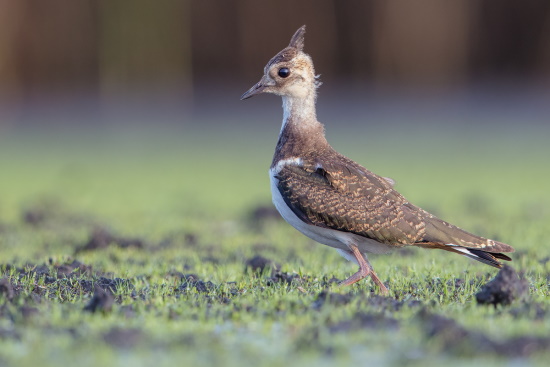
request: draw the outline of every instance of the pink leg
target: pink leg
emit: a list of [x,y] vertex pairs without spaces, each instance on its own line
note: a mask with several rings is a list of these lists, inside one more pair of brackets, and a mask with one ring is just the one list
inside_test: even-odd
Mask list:
[[352,275],[347,279],[339,283],[339,285],[344,286],[351,285],[363,279],[369,274],[371,278],[379,288],[382,294],[387,295],[389,291],[378,277],[370,264],[360,252],[356,245],[349,245],[350,251],[356,259],[360,267],[359,271]]

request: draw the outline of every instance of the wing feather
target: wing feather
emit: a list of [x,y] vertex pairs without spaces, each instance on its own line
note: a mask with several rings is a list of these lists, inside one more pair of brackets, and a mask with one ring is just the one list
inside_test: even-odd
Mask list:
[[308,223],[318,226],[353,233],[382,242],[397,245],[412,244],[423,235],[424,228],[422,219],[416,214],[417,208],[412,206],[398,193],[392,187],[391,183],[354,163],[355,162],[333,162],[320,164],[286,165],[277,172],[278,188],[286,203],[297,216]]

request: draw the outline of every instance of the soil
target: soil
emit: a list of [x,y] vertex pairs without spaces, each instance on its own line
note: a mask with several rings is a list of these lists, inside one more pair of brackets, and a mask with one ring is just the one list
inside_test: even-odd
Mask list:
[[250,215],[251,219],[256,222],[259,222],[267,220],[283,220],[276,208],[272,205],[263,205],[257,207],[253,209]]
[[0,327],[0,340],[5,339],[13,339],[18,340],[20,339],[20,335],[19,334],[16,330]]
[[136,238],[131,238],[123,237],[115,235],[110,231],[103,227],[96,227],[92,232],[89,237],[88,242],[82,246],[76,249],[76,253],[87,251],[100,249],[104,249],[110,246],[117,246],[121,248],[125,248],[132,247],[140,249],[146,248],[147,244],[142,239]]
[[520,278],[515,270],[510,266],[504,265],[495,278],[485,285],[482,288],[476,295],[477,304],[492,304],[495,308],[499,305],[506,306],[511,304],[514,300],[521,299],[528,291],[528,282],[524,279]]
[[[345,333],[360,329],[385,330],[398,330],[403,326],[396,315],[405,308],[421,309],[417,314],[416,318],[426,340],[437,340],[446,352],[459,356],[483,355],[489,353],[513,357],[527,356],[550,347],[550,337],[523,336],[500,340],[494,340],[483,332],[467,329],[451,318],[426,311],[424,301],[414,299],[415,292],[414,284],[410,290],[395,290],[396,297],[384,297],[368,291],[349,290],[349,294],[326,291],[319,292],[313,302],[303,304],[304,312],[316,312],[327,306],[338,307],[356,302],[359,309],[367,309],[371,311],[357,311],[346,319],[337,321],[326,321],[329,333]],[[29,264],[19,267],[12,264],[0,265],[0,299],[4,300],[0,307],[0,318],[31,320],[41,312],[36,306],[48,297],[69,296],[83,296],[82,312],[109,313],[124,299],[147,298],[146,291],[137,292],[131,280],[120,278],[99,272],[77,260],[57,263],[51,260],[46,264]],[[171,271],[166,275],[174,277],[177,285],[171,286],[169,294],[174,297],[189,295],[226,305],[227,315],[239,311],[254,313],[258,312],[256,305],[232,303],[232,299],[241,293],[234,283],[215,284],[194,274]],[[494,279],[487,283],[476,296],[477,303],[498,306],[506,306],[524,297],[528,290],[528,284],[510,266],[504,266]],[[76,249],[77,254],[83,251],[100,251],[112,247],[145,249],[149,251],[155,248],[142,239],[119,236],[103,226],[88,226],[91,230],[88,240]],[[298,274],[281,271],[281,266],[273,260],[261,255],[257,255],[244,261],[244,271],[264,276],[268,286],[279,284],[302,284],[312,280]],[[133,348],[144,339],[144,332],[136,328],[114,328],[103,334],[104,341],[119,348]],[[537,320],[542,320],[550,316],[550,310],[543,304],[517,302],[515,308],[505,309],[514,317],[530,315]],[[36,227],[51,223],[51,217],[48,212],[40,208],[34,208],[23,213],[23,220],[30,226]],[[201,244],[196,234],[186,233],[172,240],[167,240],[167,245],[174,243],[196,249],[206,255],[210,250]],[[250,216],[257,223],[281,219],[278,213],[272,206],[255,208]],[[30,278],[41,279],[46,286],[35,284],[31,291],[23,291],[18,280]],[[446,282],[447,289],[460,293],[466,285],[464,280],[457,278]],[[127,304],[118,308],[121,316],[128,318],[136,317],[136,305]],[[17,331],[0,327],[0,339],[7,338],[16,339],[21,338]],[[435,290],[441,289],[441,280],[435,279],[417,286]],[[228,258],[208,256],[202,256],[202,262],[223,263]],[[254,248],[259,252],[278,250],[270,245],[259,244]],[[340,279],[326,277],[317,283],[327,287]],[[171,312],[169,318],[177,318],[179,314]],[[404,256],[413,254],[405,251]]]
[[312,305],[313,309],[319,310],[326,304],[337,306],[345,305],[355,300],[359,300],[360,303],[370,306],[381,312],[387,311],[392,312],[398,312],[404,307],[410,307],[412,308],[422,306],[422,302],[417,300],[412,299],[404,301],[391,297],[376,295],[369,293],[353,292],[342,294],[325,291],[321,291]]
[[114,298],[113,293],[109,290],[104,289],[97,285],[95,288],[94,294],[92,298],[88,304],[83,308],[84,311],[88,311],[94,313],[97,311],[100,311],[106,313],[111,311],[114,303]]
[[10,281],[6,278],[2,278],[1,280],[0,278],[0,294],[4,294],[5,296],[8,300],[12,300],[14,296],[14,290],[13,286]]
[[250,212],[248,220],[250,224],[250,226],[256,230],[262,230],[266,224],[283,220],[279,213],[273,205],[262,205],[255,208]]
[[205,282],[199,279],[199,277],[195,274],[186,274],[182,276],[183,282],[174,290],[176,294],[181,293],[188,293],[191,289],[195,289],[199,293],[208,293],[214,290],[218,287],[213,282],[209,281]]
[[21,306],[19,309],[20,312],[24,319],[26,320],[30,319],[34,316],[38,314],[39,314],[39,312],[38,308],[29,306]]
[[292,284],[290,283],[300,284],[309,278],[303,277],[295,273],[284,272],[280,270],[281,266],[273,260],[266,258],[260,255],[257,255],[251,258],[250,258],[245,261],[245,272],[250,271],[256,274],[260,274],[267,270],[267,269],[271,269],[271,273],[267,280],[267,286],[273,286],[274,284],[281,283]]
[[[73,261],[62,264],[44,264],[38,265],[32,264],[28,264],[23,267],[17,267],[10,264],[0,265],[1,272],[0,276],[5,276],[15,271],[16,275],[19,280],[30,277],[38,279],[42,277],[47,287],[35,285],[30,295],[24,297],[34,302],[40,302],[47,293],[52,297],[56,297],[56,294],[61,294],[65,296],[72,295],[95,295],[89,303],[90,311],[94,311],[98,307],[103,307],[102,309],[107,310],[105,300],[101,298],[99,289],[107,293],[112,297],[122,286],[127,289],[134,291],[134,286],[129,280],[120,278],[110,278],[106,277],[101,273],[92,271],[92,267],[84,264],[74,259]],[[7,300],[15,302],[15,298],[21,296],[22,286],[10,282],[7,277],[0,278],[0,294],[4,294]],[[23,315],[30,315],[32,309],[22,310]],[[129,296],[136,296],[134,292]]]
[[[115,296],[120,290],[129,289],[132,297],[136,297],[134,286],[129,279],[105,277],[103,273],[93,272],[92,267],[75,260],[66,263],[28,264],[21,268],[8,264],[0,266],[0,295],[6,299],[0,310],[0,318],[14,318],[17,312],[27,321],[39,314],[39,309],[29,304],[42,302],[46,293],[37,286],[30,296],[25,296],[20,287],[5,276],[15,271],[16,277],[43,277],[52,293],[81,294],[92,296],[82,310],[93,313],[110,313],[119,300]],[[451,318],[436,314],[423,308],[415,316],[427,340],[437,340],[445,352],[459,357],[492,354],[513,357],[527,357],[550,347],[550,337],[525,336],[496,340],[479,331],[467,329]],[[406,307],[419,308],[426,306],[421,301],[408,298],[402,299],[377,295],[367,291],[355,291],[347,293],[333,293],[325,290],[319,293],[314,301],[308,306],[313,310],[319,310],[327,305],[340,307],[356,301],[359,309],[368,308],[370,312],[358,311],[347,319],[332,322],[328,320],[326,325],[330,333],[345,333],[363,329],[399,331],[402,322],[392,316]],[[211,301],[226,305],[231,305],[231,298],[239,295],[238,289],[230,282],[226,283],[230,289],[227,294],[211,295],[221,287],[209,281],[202,280],[195,274],[172,271],[167,275],[179,278],[182,282],[172,290],[175,297],[192,292]],[[489,304],[506,305],[522,295],[527,289],[526,283],[510,267],[504,269],[479,292],[491,296]],[[144,340],[143,330],[133,328],[114,328],[103,334],[104,341],[118,348],[133,348]],[[274,262],[261,256],[255,256],[245,262],[254,271],[263,271],[272,267],[271,275],[267,279],[268,284],[300,282],[307,281],[296,274],[285,273],[273,267]],[[515,316],[533,312],[533,317],[544,318],[549,313],[543,306],[532,303],[524,303],[508,312]],[[135,317],[134,305],[120,306],[120,315],[127,318]],[[20,335],[14,330],[0,328],[0,338],[19,339]],[[258,312],[252,304],[241,310],[241,304],[229,307],[228,315],[235,311]],[[465,285],[462,279],[456,279],[448,283],[459,289]],[[326,284],[339,280],[327,279]],[[177,318],[178,314],[170,314],[170,318]],[[16,297],[25,297],[22,301]]]
[[280,265],[275,262],[260,255],[257,255],[251,258],[250,258],[245,261],[245,270],[250,269],[254,273],[263,273],[265,269],[280,270]]
[[123,328],[115,327],[104,334],[103,338],[106,343],[120,348],[127,349],[131,348],[135,346],[143,339],[143,334],[141,330],[136,328]]
[[284,272],[279,270],[273,269],[271,275],[267,280],[267,286],[271,286],[277,283],[296,284],[301,284],[305,282],[308,278],[307,276],[302,277],[298,274],[294,273]]
[[316,300],[313,303],[311,307],[318,310],[322,308],[323,305],[328,304],[339,306],[348,304],[354,299],[354,295],[350,293],[345,294],[333,293],[326,291],[321,291],[317,296]]
[[435,339],[443,345],[444,350],[450,353],[461,357],[479,355],[484,355],[492,353],[503,356],[512,357],[527,357],[532,354],[550,348],[550,337],[541,337],[529,336],[513,337],[508,339],[496,341],[479,331],[471,331],[458,324],[455,320],[423,310],[418,314],[418,318],[423,326],[428,339]]
[[44,210],[36,209],[29,209],[24,212],[22,216],[23,216],[23,221],[28,224],[34,226],[38,226],[45,222],[46,218],[47,218],[47,214]]
[[348,332],[365,328],[370,329],[397,330],[399,327],[399,322],[395,318],[389,317],[381,313],[374,313],[356,312],[351,319],[339,322],[329,326],[329,330],[331,333]]

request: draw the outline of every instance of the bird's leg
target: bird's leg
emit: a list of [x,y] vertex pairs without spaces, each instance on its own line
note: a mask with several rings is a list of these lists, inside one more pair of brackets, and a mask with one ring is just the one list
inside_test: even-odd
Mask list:
[[352,275],[347,279],[339,283],[339,285],[344,286],[350,285],[355,283],[363,279],[364,279],[368,274],[379,288],[381,293],[386,295],[389,291],[378,277],[374,271],[371,265],[365,257],[361,253],[356,245],[352,244],[349,245],[350,251],[356,259],[359,265],[360,269],[356,273]]

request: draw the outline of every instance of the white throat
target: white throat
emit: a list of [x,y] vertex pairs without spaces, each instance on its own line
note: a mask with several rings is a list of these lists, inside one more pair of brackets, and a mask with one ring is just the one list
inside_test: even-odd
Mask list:
[[316,95],[315,91],[311,91],[310,93],[303,97],[282,96],[283,104],[283,120],[281,129],[281,133],[290,119],[298,127],[305,127],[312,124],[317,124],[316,111],[315,102],[316,104]]

